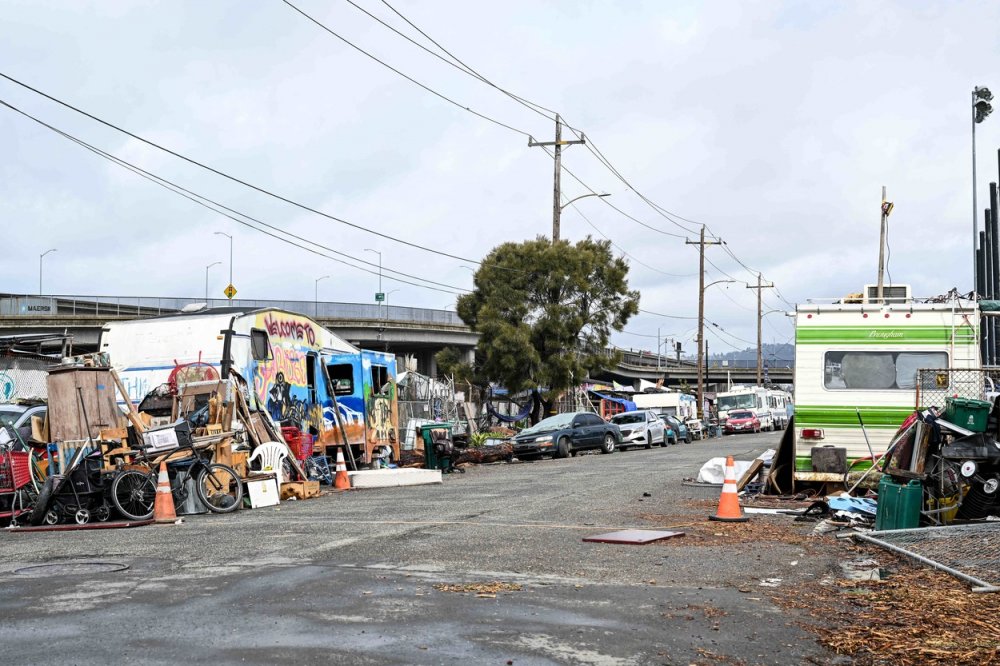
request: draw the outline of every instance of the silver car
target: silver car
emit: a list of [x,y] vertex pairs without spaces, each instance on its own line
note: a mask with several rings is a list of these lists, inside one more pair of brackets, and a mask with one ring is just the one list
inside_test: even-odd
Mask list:
[[663,423],[655,413],[649,410],[637,410],[617,414],[611,418],[611,422],[619,427],[622,437],[620,448],[635,447],[642,446],[648,449],[655,445],[665,446],[667,442],[666,437],[666,429]]

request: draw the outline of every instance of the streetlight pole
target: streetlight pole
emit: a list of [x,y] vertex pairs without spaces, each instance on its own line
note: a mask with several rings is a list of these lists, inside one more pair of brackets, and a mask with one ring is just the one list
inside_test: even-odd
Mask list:
[[[384,297],[382,290],[382,255],[381,251],[369,248],[365,248],[364,251],[371,252],[378,255],[378,291],[376,295],[376,300],[378,308],[378,318],[381,319],[382,307],[382,300]],[[381,331],[379,335],[381,336]]]
[[39,295],[41,296],[43,292],[43,258],[49,253],[57,251],[55,247],[40,254],[39,261]]
[[314,318],[318,320],[318,286],[319,282],[330,277],[329,275],[326,275],[316,279],[314,283]]
[[598,197],[603,198],[611,196],[611,193],[590,193],[578,196],[568,201],[560,206],[560,211],[571,204],[580,199],[594,196]]
[[222,263],[220,260],[206,266],[205,287],[205,294],[206,306],[208,305],[209,297],[209,270],[213,267]]
[[976,156],[976,146],[975,133],[976,125],[984,121],[987,116],[992,112],[992,106],[988,103],[994,98],[991,92],[987,87],[976,86],[972,93],[972,168],[973,202],[973,268],[974,272],[973,289],[975,290],[977,283],[975,274],[977,265],[976,246],[978,239],[978,228]]
[[[215,235],[221,235],[227,237],[229,240],[230,249],[229,264],[229,286],[233,285],[233,236],[224,232],[218,232],[214,232]],[[231,301],[233,297],[227,295],[227,296]]]

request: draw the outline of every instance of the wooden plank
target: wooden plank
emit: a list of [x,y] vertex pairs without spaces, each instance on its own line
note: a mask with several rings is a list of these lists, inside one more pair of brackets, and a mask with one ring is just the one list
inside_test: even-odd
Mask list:
[[141,421],[136,408],[133,404],[121,380],[116,371],[112,368],[110,371],[110,375],[127,406],[126,416],[140,435],[148,426]]
[[31,437],[34,441],[42,443],[49,443],[49,433],[47,411],[45,417],[33,416],[31,418]]
[[763,467],[763,461],[758,458],[753,461],[748,469],[740,478],[737,485],[737,492],[742,491],[748,483],[760,473]]

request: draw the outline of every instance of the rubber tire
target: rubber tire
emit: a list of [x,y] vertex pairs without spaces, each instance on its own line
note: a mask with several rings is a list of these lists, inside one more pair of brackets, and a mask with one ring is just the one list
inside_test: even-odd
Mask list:
[[[216,463],[213,463],[206,466],[198,476],[196,484],[196,493],[200,501],[214,513],[229,513],[234,511],[242,505],[243,493],[243,488],[240,478],[234,470],[228,466]],[[204,482],[209,475],[220,472],[231,476],[231,483],[235,482],[235,497],[233,502],[229,505],[218,507],[213,504],[209,500],[204,487]]]
[[43,484],[35,504],[30,514],[29,519],[30,525],[35,526],[41,525],[44,520],[48,510],[48,506],[52,498],[54,483],[54,479],[48,477]]
[[[111,500],[116,511],[127,520],[134,521],[138,521],[152,519],[154,512],[156,489],[156,484],[153,480],[152,476],[137,470],[127,470],[117,475],[116,475],[111,487]],[[143,477],[152,490],[148,513],[141,514],[134,514],[123,508],[118,498],[118,490],[123,478],[134,476]]]
[[605,435],[603,442],[601,446],[601,454],[610,454],[614,452],[616,445],[616,441],[614,435],[610,433]]
[[644,446],[645,449],[647,450],[651,449],[653,445],[650,437],[648,436],[647,435],[647,440]]
[[566,458],[570,457],[571,451],[571,445],[568,437],[564,436],[557,441],[557,451],[554,457],[559,458]]

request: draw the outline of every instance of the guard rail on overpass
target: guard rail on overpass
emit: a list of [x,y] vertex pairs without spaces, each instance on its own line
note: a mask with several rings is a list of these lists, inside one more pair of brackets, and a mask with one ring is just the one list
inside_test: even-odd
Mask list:
[[[102,326],[108,322],[175,314],[207,308],[276,308],[308,316],[357,346],[370,349],[385,349],[400,355],[415,355],[422,372],[435,373],[434,354],[444,347],[453,347],[470,354],[479,338],[453,311],[388,305],[287,300],[148,297],[0,294],[0,335],[23,333],[72,333],[78,351],[95,350]],[[623,357],[615,369],[605,374],[606,378],[628,383],[643,379],[654,382],[664,378],[666,385],[693,384],[698,380],[694,362],[640,351],[617,349]],[[730,361],[724,366],[712,360],[706,374],[710,383],[753,383],[756,378],[756,362]],[[770,382],[786,384],[792,381],[792,361],[768,359],[767,370]]]

